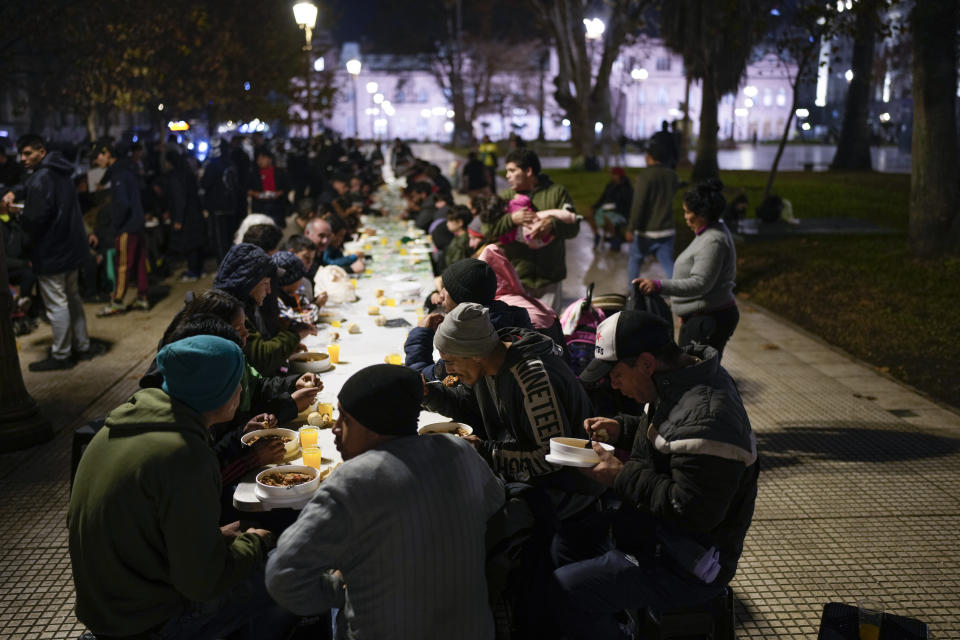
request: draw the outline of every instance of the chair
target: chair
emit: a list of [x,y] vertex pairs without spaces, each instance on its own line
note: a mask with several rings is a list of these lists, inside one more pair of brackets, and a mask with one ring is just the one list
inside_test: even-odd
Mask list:
[[71,457],[71,491],[73,484],[74,478],[82,455],[86,447],[99,430],[105,425],[105,418],[99,418],[89,422],[75,430],[73,435]]
[[642,636],[645,640],[692,639],[693,638],[715,640],[735,640],[734,602],[732,589],[726,586],[722,593],[712,600],[699,605],[662,611],[648,608]]

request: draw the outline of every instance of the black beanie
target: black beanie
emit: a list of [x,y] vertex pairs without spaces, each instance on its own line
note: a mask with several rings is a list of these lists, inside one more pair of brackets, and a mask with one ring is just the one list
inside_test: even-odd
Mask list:
[[402,366],[383,364],[377,364],[362,369],[350,377],[343,385],[338,395],[342,409],[370,430],[383,435],[403,436],[416,434],[423,395],[423,380],[421,375],[412,369]]
[[300,281],[307,273],[306,269],[302,261],[290,251],[279,251],[271,256],[271,260],[277,269],[278,278],[280,286],[285,286]]
[[442,274],[442,283],[452,300],[458,304],[468,302],[480,304],[487,307],[491,305],[495,297],[497,286],[497,280],[495,272],[486,262],[473,258],[467,258],[458,261],[449,266]]

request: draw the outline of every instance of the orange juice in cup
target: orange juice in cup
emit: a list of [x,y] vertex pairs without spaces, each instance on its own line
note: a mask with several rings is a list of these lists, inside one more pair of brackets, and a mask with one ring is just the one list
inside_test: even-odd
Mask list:
[[385,306],[389,306],[391,307],[396,306],[396,300],[393,298],[388,298],[383,302],[385,302]]
[[319,433],[319,428],[314,426],[304,426],[299,429],[300,444],[302,449],[304,449],[317,446]]
[[339,361],[340,349],[340,345],[336,344],[329,344],[327,348],[328,353],[330,362],[335,364],[341,362]]
[[390,354],[385,357],[385,363],[393,365],[401,365],[403,362],[403,357],[399,354]]
[[341,326],[341,321],[339,320],[332,320],[330,323],[332,327],[336,328],[340,328]]
[[318,469],[323,465],[321,448],[317,446],[303,447],[302,454],[302,460],[304,465]]
[[317,404],[316,411],[321,414],[325,415],[332,419],[333,411],[333,407],[332,403],[321,402]]
[[358,281],[356,278],[351,278],[350,280],[351,286],[355,289],[356,289]]

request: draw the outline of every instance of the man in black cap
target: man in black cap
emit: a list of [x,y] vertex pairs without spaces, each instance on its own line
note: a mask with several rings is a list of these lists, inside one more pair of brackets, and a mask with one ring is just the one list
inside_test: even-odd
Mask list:
[[313,615],[340,607],[353,637],[410,639],[435,638],[488,639],[494,631],[484,572],[486,520],[503,504],[504,490],[484,462],[462,438],[444,434],[417,436],[417,423],[423,391],[422,376],[404,366],[376,365],[360,370],[345,382],[338,396],[339,417],[334,428],[335,442],[345,461],[327,478],[293,525],[285,531],[267,565],[267,589],[278,603],[299,615]]
[[595,359],[580,376],[584,382],[595,382],[607,376],[615,389],[641,403],[648,403],[644,415],[588,418],[583,425],[595,438],[633,449],[626,464],[594,443],[601,462],[585,473],[598,482],[613,489],[624,505],[614,516],[615,549],[599,557],[561,567],[554,574],[565,601],[563,608],[570,638],[623,638],[615,612],[651,606],[662,610],[706,602],[719,595],[734,576],[754,509],[759,468],[754,435],[734,381],[719,363],[718,351],[709,346],[694,345],[680,349],[673,340],[673,327],[655,315],[639,311],[624,311],[609,317],[597,329]]
[[496,330],[512,327],[534,330],[526,310],[494,299],[497,288],[497,275],[486,262],[473,258],[467,258],[454,263],[446,269],[441,277],[442,286],[438,295],[442,312],[430,313],[419,322],[417,327],[411,330],[404,345],[405,365],[423,374],[427,381],[442,379],[447,375],[443,360],[434,361],[433,352],[434,335],[444,316],[461,303],[476,303],[488,308],[491,322]]

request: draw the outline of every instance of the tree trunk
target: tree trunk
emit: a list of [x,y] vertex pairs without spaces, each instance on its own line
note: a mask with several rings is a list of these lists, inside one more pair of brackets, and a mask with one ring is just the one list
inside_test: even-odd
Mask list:
[[90,105],[88,109],[86,117],[86,126],[89,138],[92,144],[98,139],[96,128],[97,112],[96,106]]
[[853,76],[848,89],[843,119],[836,152],[830,168],[834,170],[872,170],[870,151],[870,132],[868,122],[872,68],[877,27],[876,3],[865,1],[861,3],[856,21],[856,37],[854,43],[851,68]]
[[689,159],[689,151],[690,147],[692,126],[690,115],[690,89],[692,80],[689,74],[685,74],[684,110],[681,128],[681,139],[680,152],[677,165],[682,168],[691,166]]
[[913,99],[914,103],[911,186],[909,221],[910,240],[913,251],[918,257],[931,257],[947,252],[960,252],[960,181],[957,143],[956,98],[957,5],[953,2],[916,2],[911,17],[913,50]]
[[712,72],[709,69],[702,81],[702,100],[700,118],[700,132],[697,145],[697,153],[692,172],[691,181],[699,182],[718,177],[719,173],[717,156],[718,144],[718,97]]
[[777,173],[779,164],[788,139],[793,117],[797,106],[798,98],[796,84],[792,88],[792,100],[782,135],[778,145],[778,148],[773,161],[765,188],[763,200],[770,196],[772,191],[772,187]]

